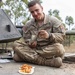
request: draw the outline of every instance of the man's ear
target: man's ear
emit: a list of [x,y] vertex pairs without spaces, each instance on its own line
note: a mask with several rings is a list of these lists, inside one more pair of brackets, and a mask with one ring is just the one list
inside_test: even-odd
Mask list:
[[41,7],[43,11],[43,7],[41,5]]

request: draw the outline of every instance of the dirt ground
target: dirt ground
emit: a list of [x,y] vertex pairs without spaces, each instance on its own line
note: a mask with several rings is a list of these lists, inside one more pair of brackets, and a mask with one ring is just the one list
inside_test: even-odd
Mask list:
[[64,46],[66,52],[73,53],[75,52],[75,42],[74,42],[69,46]]

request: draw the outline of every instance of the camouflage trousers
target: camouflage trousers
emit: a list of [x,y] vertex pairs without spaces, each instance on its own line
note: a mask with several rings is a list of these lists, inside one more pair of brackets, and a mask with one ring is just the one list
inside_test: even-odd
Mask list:
[[[61,57],[62,58],[65,52],[64,48],[62,44],[57,43],[50,45],[49,45],[43,49],[42,50],[32,49],[23,41],[16,41],[15,43],[14,41],[13,49],[18,56],[23,60],[26,61],[37,64],[41,65],[49,65],[48,61],[50,62],[52,59],[56,57]],[[48,64],[46,64],[46,63],[47,63]],[[49,61],[49,60],[50,60],[50,61]]]

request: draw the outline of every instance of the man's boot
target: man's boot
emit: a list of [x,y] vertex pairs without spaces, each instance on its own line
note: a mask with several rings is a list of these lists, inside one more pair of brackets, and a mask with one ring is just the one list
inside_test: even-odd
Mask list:
[[62,59],[59,57],[54,58],[50,59],[46,59],[39,56],[36,61],[36,64],[49,66],[54,67],[55,67],[59,68],[62,64]]
[[59,57],[55,57],[57,58],[48,59],[45,61],[45,65],[53,67],[55,67],[59,68],[62,64],[62,59]]

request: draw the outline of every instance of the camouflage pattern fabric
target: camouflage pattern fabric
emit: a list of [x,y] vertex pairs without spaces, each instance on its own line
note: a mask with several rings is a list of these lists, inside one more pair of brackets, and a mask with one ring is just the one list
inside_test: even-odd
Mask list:
[[[26,24],[23,28],[23,36],[24,40],[21,42],[15,42],[13,48],[18,55],[25,61],[34,62],[32,63],[40,64],[44,64],[47,59],[51,59],[55,57],[60,57],[62,58],[65,52],[64,48],[62,44],[63,40],[64,42],[65,34],[65,29],[61,21],[60,22],[57,18],[49,16],[50,15],[45,15],[45,17],[44,21],[42,25],[38,26],[36,21],[33,19],[27,22]],[[40,30],[46,30],[49,34],[50,37],[47,39],[40,39],[37,35],[39,31]],[[28,44],[30,42],[32,34],[33,35],[37,36],[36,37],[34,41],[37,41],[37,47],[32,49],[32,48],[29,47]]]

